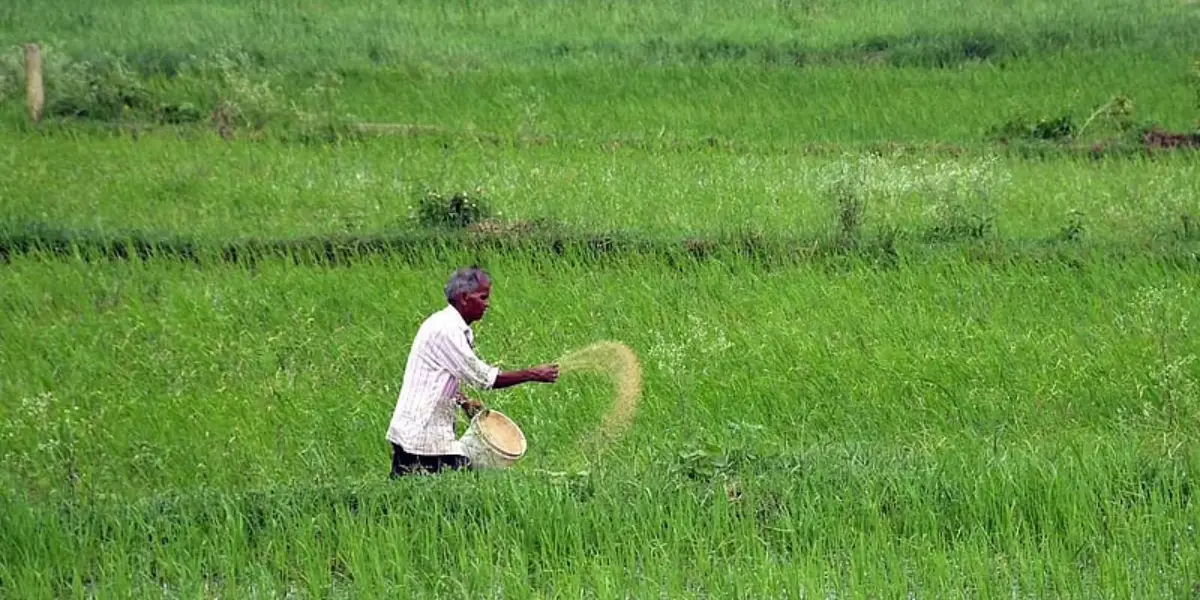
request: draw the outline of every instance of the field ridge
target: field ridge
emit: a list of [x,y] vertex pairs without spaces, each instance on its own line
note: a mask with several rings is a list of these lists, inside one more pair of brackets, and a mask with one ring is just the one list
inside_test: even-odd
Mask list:
[[222,263],[250,265],[266,260],[287,260],[299,265],[344,267],[378,258],[419,265],[469,253],[481,260],[501,256],[564,258],[588,264],[633,257],[660,261],[672,268],[686,263],[737,259],[762,266],[800,264],[847,258],[887,265],[899,264],[901,254],[948,252],[961,254],[966,261],[999,264],[1031,261],[1076,264],[1088,259],[1109,261],[1150,260],[1190,271],[1200,265],[1200,237],[1197,232],[1168,232],[1156,239],[1088,242],[1062,235],[1044,239],[948,238],[936,231],[913,234],[869,233],[851,237],[837,235],[813,236],[766,235],[754,232],[716,236],[689,236],[671,237],[622,232],[521,231],[474,229],[450,230],[425,229],[361,235],[310,236],[291,238],[249,238],[217,242],[135,232],[102,234],[37,226],[19,230],[0,230],[0,265],[24,256],[92,261],[175,260],[202,266]]

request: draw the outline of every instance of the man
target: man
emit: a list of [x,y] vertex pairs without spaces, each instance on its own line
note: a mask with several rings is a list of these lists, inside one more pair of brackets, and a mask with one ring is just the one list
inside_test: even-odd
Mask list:
[[462,443],[455,438],[455,406],[461,406],[471,417],[482,408],[482,403],[465,399],[459,386],[463,382],[482,389],[500,389],[528,382],[555,383],[559,373],[557,365],[549,364],[521,371],[503,372],[480,359],[476,354],[471,324],[481,319],[488,308],[492,281],[486,271],[473,267],[456,270],[445,286],[446,307],[428,317],[419,328],[409,354],[402,385],[387,435],[393,449],[391,478],[417,471],[440,471],[445,468],[462,469],[471,466]]

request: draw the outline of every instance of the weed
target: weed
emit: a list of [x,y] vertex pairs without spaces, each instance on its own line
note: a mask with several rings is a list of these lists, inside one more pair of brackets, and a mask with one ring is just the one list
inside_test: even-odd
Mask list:
[[1011,119],[1002,124],[989,129],[986,137],[1005,143],[1017,141],[1035,141],[1060,142],[1072,139],[1077,129],[1072,118],[1068,114],[1055,117],[1043,117],[1031,120],[1021,117]]
[[1060,238],[1064,240],[1073,242],[1081,240],[1086,232],[1086,225],[1085,216],[1083,212],[1076,209],[1073,209],[1068,212],[1067,218],[1068,218],[1067,224],[1060,229]]
[[460,229],[483,221],[493,216],[493,210],[484,190],[476,187],[472,192],[458,191],[448,195],[439,190],[429,189],[418,198],[411,219],[422,227]]
[[1008,182],[1007,174],[997,168],[997,159],[989,158],[981,161],[943,162],[916,161],[910,162],[892,161],[875,156],[840,160],[827,168],[820,175],[823,195],[832,200],[837,209],[837,233],[844,242],[858,240],[863,226],[863,217],[869,208],[875,215],[875,230],[897,230],[903,214],[921,213],[931,222],[927,227],[930,236],[941,239],[980,238],[992,232],[997,216],[997,195]]
[[1075,136],[1081,138],[1093,123],[1102,124],[1106,123],[1115,131],[1118,136],[1125,136],[1136,130],[1137,124],[1134,118],[1136,108],[1132,100],[1125,96],[1119,95],[1114,97],[1096,109],[1085,121],[1079,129]]
[[836,219],[836,237],[846,243],[854,243],[860,238],[868,205],[874,195],[878,192],[876,180],[877,175],[875,167],[877,159],[871,156],[861,159],[851,159],[839,161],[824,170],[821,177],[821,194],[829,199],[835,211]]
[[1200,239],[1200,224],[1192,214],[1188,213],[1184,213],[1179,216],[1180,220],[1180,228],[1179,232],[1181,240],[1193,240]]
[[164,123],[171,124],[177,124],[196,123],[204,120],[204,112],[198,107],[192,103],[187,102],[176,104],[166,103],[160,104],[157,110],[157,120]]
[[285,106],[276,80],[278,75],[257,67],[247,52],[238,50],[225,50],[214,53],[211,57],[200,60],[184,69],[184,76],[207,80],[207,74],[211,73],[215,79],[212,120],[214,125],[228,137],[234,130],[244,128],[261,131],[273,117],[281,113]]

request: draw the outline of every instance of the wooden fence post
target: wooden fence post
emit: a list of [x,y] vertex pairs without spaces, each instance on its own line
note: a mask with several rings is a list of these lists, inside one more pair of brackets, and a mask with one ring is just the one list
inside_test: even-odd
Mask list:
[[25,49],[25,55],[27,98],[27,106],[30,118],[35,124],[40,122],[43,114],[45,97],[43,74],[43,63],[41,51],[38,44],[26,44]]

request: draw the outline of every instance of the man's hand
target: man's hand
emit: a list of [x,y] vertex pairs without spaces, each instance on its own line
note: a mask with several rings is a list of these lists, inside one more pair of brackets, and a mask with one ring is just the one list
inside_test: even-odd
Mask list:
[[464,399],[460,404],[468,418],[472,418],[477,414],[482,411],[485,407],[482,402],[472,399]]
[[545,383],[553,383],[557,381],[559,374],[559,369],[557,365],[551,364],[546,364],[530,369],[532,380]]

